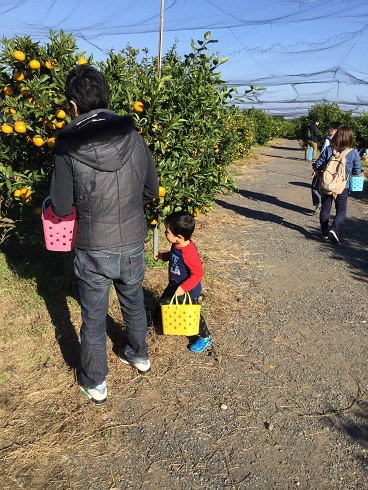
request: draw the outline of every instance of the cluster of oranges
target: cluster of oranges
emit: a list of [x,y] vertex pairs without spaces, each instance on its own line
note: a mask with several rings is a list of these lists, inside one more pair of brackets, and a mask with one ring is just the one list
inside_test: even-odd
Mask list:
[[[16,49],[13,53],[13,57],[17,64],[12,77],[15,82],[22,82],[29,76],[29,70],[41,70],[41,62],[36,59],[32,59],[26,64],[26,56],[24,52]],[[10,116],[10,120],[3,123],[0,130],[5,134],[10,134],[14,133],[22,134],[26,133],[27,129],[26,123],[18,118],[16,108],[9,107],[4,110],[5,116]],[[59,109],[55,111],[56,123],[47,119],[44,120],[44,125],[53,131],[64,128],[66,124],[65,118],[66,116],[65,110]],[[45,139],[37,133],[34,137],[27,136],[26,141],[33,144],[37,147],[41,147],[46,143],[52,149],[55,143],[55,135]],[[39,109],[43,109],[32,98],[28,87],[20,83],[19,90],[21,94],[25,97],[26,102],[34,104]],[[11,97],[14,96],[14,88],[8,85],[3,88],[5,96]],[[48,59],[43,64],[48,70],[52,70],[57,65],[55,61]],[[88,62],[85,58],[80,58],[78,61],[79,64],[84,64]],[[12,118],[14,122],[12,124]],[[32,129],[30,126],[28,129]]]
[[29,202],[31,199],[31,195],[32,193],[30,189],[26,188],[21,188],[23,189],[15,190],[14,193],[14,197],[20,199],[21,199],[25,202]]
[[[27,127],[24,121],[18,120],[14,121],[13,125],[9,123],[3,123],[1,127],[1,131],[5,134],[11,134],[14,132],[21,134],[26,133]],[[51,121],[45,119],[44,124],[53,130],[61,129],[67,125],[65,120],[66,114],[64,110],[59,109],[55,112],[55,116],[58,122],[54,123]],[[27,135],[27,142],[33,142],[34,146],[40,147],[47,143],[49,148],[53,148],[55,141],[55,136],[50,137],[45,140],[40,135],[36,135],[32,138]],[[9,109],[4,112],[8,115],[11,114],[16,114],[16,111],[13,109]]]

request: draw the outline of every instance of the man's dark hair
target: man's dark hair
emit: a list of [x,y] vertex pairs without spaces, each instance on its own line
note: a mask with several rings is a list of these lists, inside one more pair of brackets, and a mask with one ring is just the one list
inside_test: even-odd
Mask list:
[[172,213],[165,218],[164,223],[165,227],[169,229],[173,234],[175,236],[181,235],[185,240],[189,240],[194,232],[195,226],[195,221],[192,215],[187,212],[181,211]]
[[96,109],[105,109],[108,107],[110,90],[106,79],[103,74],[91,66],[84,64],[76,67],[69,73],[66,80],[65,93],[68,102],[72,100],[77,106],[79,114],[83,114]]
[[341,122],[333,121],[335,122],[331,122],[329,126],[329,129],[333,130],[337,130],[339,127],[340,125],[341,127]]

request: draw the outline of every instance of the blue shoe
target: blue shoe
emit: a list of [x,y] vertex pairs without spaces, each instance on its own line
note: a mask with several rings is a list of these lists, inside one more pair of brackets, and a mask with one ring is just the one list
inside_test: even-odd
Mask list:
[[194,343],[189,346],[189,348],[192,352],[199,353],[203,352],[204,350],[212,344],[212,338],[213,337],[210,336],[206,337],[198,337],[198,338]]
[[103,382],[103,383],[99,385],[94,388],[88,388],[83,386],[79,384],[79,387],[83,393],[85,395],[95,404],[99,406],[100,406],[106,403],[107,399],[107,388],[106,381]]

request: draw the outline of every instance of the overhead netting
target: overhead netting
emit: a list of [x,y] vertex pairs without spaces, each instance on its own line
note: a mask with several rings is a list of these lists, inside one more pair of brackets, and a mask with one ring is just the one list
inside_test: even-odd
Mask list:
[[[362,0],[233,0],[165,0],[163,44],[163,54],[176,42],[179,55],[190,52],[190,39],[202,39],[205,32],[210,30],[212,39],[219,40],[212,48],[231,59],[222,68],[223,78],[241,91],[252,84],[258,87],[263,86],[266,90],[258,93],[257,99],[244,105],[258,107],[272,114],[295,117],[306,113],[314,103],[338,103],[341,109],[359,113],[367,110],[368,90],[368,66],[366,53],[368,44],[368,0]],[[35,40],[46,40],[50,29],[71,32],[78,42],[78,48],[94,54],[94,60],[104,59],[111,48],[117,51],[129,44],[135,48],[148,48],[151,55],[157,55],[161,0],[71,0],[67,2],[59,0],[2,0],[0,7],[0,35],[7,37],[29,35]]]

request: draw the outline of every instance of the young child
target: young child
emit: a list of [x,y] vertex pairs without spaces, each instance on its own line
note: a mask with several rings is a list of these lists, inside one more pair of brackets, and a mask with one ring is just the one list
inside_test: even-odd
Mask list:
[[[193,303],[197,304],[199,295],[202,289],[201,283],[204,273],[203,266],[196,247],[191,239],[193,233],[195,228],[195,220],[189,213],[180,211],[181,212],[175,212],[167,216],[164,221],[166,238],[172,245],[170,251],[157,253],[153,256],[155,260],[169,261],[169,283],[160,298],[158,308],[163,304],[168,304],[175,293],[178,297],[179,301],[183,301],[183,297],[184,293],[189,293]],[[201,314],[200,320],[199,335],[189,347],[192,352],[201,353],[212,344],[212,339],[206,323]]]

